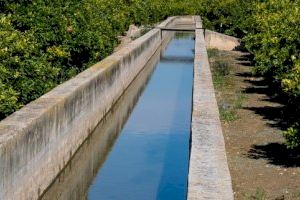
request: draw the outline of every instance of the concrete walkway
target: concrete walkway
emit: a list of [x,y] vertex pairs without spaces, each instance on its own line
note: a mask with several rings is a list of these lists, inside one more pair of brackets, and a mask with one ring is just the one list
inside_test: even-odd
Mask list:
[[233,194],[231,180],[226,156],[224,139],[223,137],[218,108],[215,96],[211,73],[209,65],[205,42],[202,27],[201,17],[195,16],[196,26],[196,35],[194,69],[194,81],[193,102],[192,125],[192,136],[189,174],[188,187],[188,200],[233,200]]

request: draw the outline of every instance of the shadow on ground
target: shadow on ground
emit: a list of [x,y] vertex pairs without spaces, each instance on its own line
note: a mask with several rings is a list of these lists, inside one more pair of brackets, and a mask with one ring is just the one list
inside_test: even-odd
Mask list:
[[286,102],[286,97],[277,90],[278,86],[274,86],[273,88],[268,85],[271,85],[269,81],[262,78],[256,78],[252,80],[245,80],[245,82],[249,82],[250,86],[244,89],[242,93],[253,94],[262,94],[266,96],[262,100],[267,102],[267,105],[263,106],[258,106],[244,107],[244,109],[248,109],[261,116],[267,120],[267,124],[272,127],[275,127],[281,130],[285,130],[289,127],[293,125],[300,117],[298,109],[299,109],[297,103]]
[[[289,99],[279,90],[280,86],[273,83],[272,84],[272,80],[257,76],[255,76],[250,72],[246,72],[242,73],[237,73],[236,76],[243,77],[245,82],[246,82],[250,85],[241,92],[248,94],[262,94],[266,96],[261,100],[268,102],[265,106],[257,106],[243,107],[244,109],[248,109],[261,116],[269,122],[267,122],[271,127],[275,127],[281,130],[285,130],[292,125],[300,119],[299,103],[295,102],[287,102],[286,99]],[[252,64],[251,56],[245,55],[237,59],[238,62],[242,60],[247,61]],[[244,65],[244,66],[248,66],[248,64]]]
[[[283,94],[278,91],[279,86],[271,83],[271,80],[266,79],[262,77],[255,76],[250,72],[245,72],[243,73],[237,73],[236,76],[243,77],[243,80],[248,83],[248,87],[244,88],[242,92],[248,94],[261,94],[262,100],[267,102],[262,105],[258,105],[244,106],[243,109],[250,110],[256,114],[262,116],[266,121],[267,125],[276,128],[280,130],[285,130],[296,122],[300,118],[299,103],[290,104],[292,102],[286,102],[286,98]],[[282,166],[287,167],[300,167],[300,154],[299,150],[291,150],[287,149],[285,145],[281,143],[270,143],[265,145],[261,145],[253,144],[251,148],[248,152],[248,157],[254,159],[263,159],[267,160],[270,164]],[[251,61],[251,57],[246,55],[237,59],[238,63],[247,67],[252,67],[253,62]]]
[[300,167],[300,155],[298,150],[294,150],[292,151],[286,148],[287,147],[283,144],[277,143],[268,143],[270,144],[262,145],[252,145],[251,149],[248,152],[248,157],[254,159],[265,159],[267,160],[269,164],[277,165],[285,167]]

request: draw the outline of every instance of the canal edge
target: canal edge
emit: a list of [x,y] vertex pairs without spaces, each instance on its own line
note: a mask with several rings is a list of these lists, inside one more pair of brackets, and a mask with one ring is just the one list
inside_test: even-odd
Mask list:
[[196,29],[195,32],[195,48],[194,71],[193,94],[193,107],[192,114],[191,137],[191,145],[188,182],[188,191],[187,200],[194,200],[211,199],[220,200],[234,200],[230,173],[228,166],[225,148],[225,144],[219,117],[219,112],[216,100],[208,59],[201,18],[199,16],[195,16]]

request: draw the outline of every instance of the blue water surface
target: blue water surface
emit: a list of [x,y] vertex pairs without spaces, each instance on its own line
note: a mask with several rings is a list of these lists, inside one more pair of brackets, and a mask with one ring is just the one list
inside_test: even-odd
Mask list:
[[138,101],[132,113],[121,132],[106,160],[96,175],[88,190],[88,199],[121,200],[151,200],[155,199],[174,200],[186,200],[189,153],[190,127],[191,122],[192,96],[194,45],[193,34],[176,35],[162,55],[160,61],[157,65],[147,86]]

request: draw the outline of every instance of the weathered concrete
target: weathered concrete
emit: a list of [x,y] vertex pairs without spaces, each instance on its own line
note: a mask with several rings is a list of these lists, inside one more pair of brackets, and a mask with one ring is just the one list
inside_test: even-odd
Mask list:
[[237,38],[223,34],[216,32],[205,29],[205,37],[206,47],[209,48],[215,48],[219,50],[224,50],[229,51],[234,50],[240,46],[241,42],[241,40]]
[[[219,113],[214,91],[210,69],[206,50],[204,37],[202,29],[197,29],[196,32],[194,72],[193,104],[192,119],[191,147],[189,173],[188,188],[188,200],[233,200],[233,195],[230,173],[228,168],[223,135],[219,118]],[[196,28],[202,28],[202,23],[200,17],[195,17],[196,23]]]
[[117,102],[101,121],[97,126],[93,132],[76,153],[72,159],[56,179],[49,189],[40,198],[44,200],[63,199],[78,200],[85,199],[88,188],[92,182],[97,171],[105,161],[115,142],[135,105],[148,82],[160,57],[160,47],[149,61],[144,68],[126,90],[124,94],[119,98]]
[[[168,38],[166,33],[161,34],[159,29],[153,29],[143,36],[132,42],[120,50],[81,73],[74,78],[57,87],[51,91],[0,122],[0,199],[37,199],[49,185],[74,154],[74,153],[122,94],[135,77],[141,70],[149,59],[154,53],[161,43],[162,39]],[[174,16],[164,21],[160,26],[172,26],[176,20]]]
[[[161,44],[162,40],[167,40],[172,33],[165,31],[161,33],[159,29],[153,29],[146,34],[80,74],[46,94],[0,122],[0,199],[36,199],[41,195],[70,159],[78,148],[120,97],[135,77],[143,68],[145,64]],[[198,29],[196,33],[193,106],[191,156],[190,162],[188,199],[233,199],[230,176],[227,164],[223,137],[208,62],[203,34],[203,30]],[[190,27],[189,23],[201,29],[201,18],[188,16],[178,18],[172,17],[161,23],[158,27]]]

